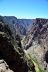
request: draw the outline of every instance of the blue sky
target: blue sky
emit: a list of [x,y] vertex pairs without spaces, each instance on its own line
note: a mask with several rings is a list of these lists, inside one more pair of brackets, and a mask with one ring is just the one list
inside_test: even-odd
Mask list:
[[29,19],[33,18],[31,19],[36,18],[40,18],[38,17],[43,18],[48,18],[48,0],[0,0],[0,15],[7,16],[16,16],[18,18],[31,18]]

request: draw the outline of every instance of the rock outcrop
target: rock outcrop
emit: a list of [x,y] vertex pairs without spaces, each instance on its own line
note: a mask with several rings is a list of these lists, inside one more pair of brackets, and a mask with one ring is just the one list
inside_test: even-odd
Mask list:
[[4,60],[0,60],[0,72],[15,72],[11,70],[10,70],[8,65],[7,64]]

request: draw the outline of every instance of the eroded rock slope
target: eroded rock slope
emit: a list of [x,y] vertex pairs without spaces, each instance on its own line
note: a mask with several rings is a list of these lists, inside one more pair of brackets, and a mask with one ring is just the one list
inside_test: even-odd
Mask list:
[[24,37],[24,39],[22,41],[23,48],[27,51],[26,52],[31,54],[33,58],[35,57],[43,69],[48,70],[48,19],[45,19],[37,18],[33,24],[33,25],[29,32],[28,31],[28,35]]

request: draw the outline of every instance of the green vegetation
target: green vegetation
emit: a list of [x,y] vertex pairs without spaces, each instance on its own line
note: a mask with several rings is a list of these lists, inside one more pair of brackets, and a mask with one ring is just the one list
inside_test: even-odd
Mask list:
[[25,46],[28,42],[29,38],[25,37],[24,37],[22,41]]
[[36,59],[33,59],[30,54],[28,54],[30,59],[31,59],[31,62],[34,63],[36,72],[45,72],[43,69],[42,70],[39,64]]
[[31,54],[26,54],[27,59],[30,60],[31,63],[34,64],[35,68],[35,72],[48,72],[48,71],[43,70],[40,66],[40,65],[37,60],[36,58],[32,58]]

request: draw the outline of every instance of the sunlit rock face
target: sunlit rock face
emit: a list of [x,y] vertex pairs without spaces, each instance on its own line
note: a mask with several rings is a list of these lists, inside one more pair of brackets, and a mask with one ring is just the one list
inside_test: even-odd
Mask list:
[[[48,70],[48,61],[47,57],[48,53],[48,19],[37,18],[34,22],[32,26],[32,27],[28,33],[28,37],[27,35],[22,41],[23,45],[24,43],[24,48],[26,51],[26,52],[31,54],[33,58],[34,56],[40,64],[43,69]],[[31,44],[31,45],[30,46],[30,44]]]

